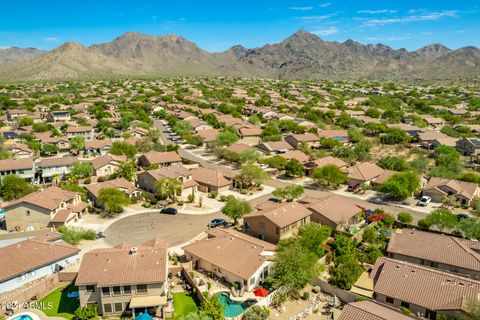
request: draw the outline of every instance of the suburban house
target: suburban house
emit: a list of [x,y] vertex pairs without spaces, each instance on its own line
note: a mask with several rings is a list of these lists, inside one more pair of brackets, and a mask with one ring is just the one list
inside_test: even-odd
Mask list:
[[53,186],[27,195],[4,206],[6,227],[7,231],[33,229],[40,229],[52,226],[61,226],[81,216],[87,210],[87,204],[81,200],[80,194],[75,192],[66,191],[54,186]]
[[227,177],[221,172],[214,169],[199,167],[191,170],[192,178],[198,185],[198,189],[199,191],[208,193],[213,191],[220,192],[228,191],[232,186],[232,180]]
[[214,142],[217,138],[220,132],[218,129],[205,129],[207,130],[202,130],[198,132],[196,134],[202,138],[204,143],[207,143]]
[[233,230],[216,228],[208,231],[208,238],[199,240],[187,245],[182,248],[188,261],[192,261],[194,269],[201,269],[207,272],[211,272],[218,277],[222,278],[230,284],[237,283],[247,291],[251,291],[257,287],[267,278],[272,266],[276,250],[276,246],[272,244]]
[[348,134],[348,130],[338,129],[340,130],[320,130],[318,134],[319,138],[331,138],[339,140],[339,141],[344,143],[348,142],[349,137]]
[[456,147],[456,144],[458,140],[457,138],[450,137],[446,137],[444,138],[437,138],[431,141],[430,146],[430,147],[432,150],[436,148],[441,145],[449,146],[452,147]]
[[433,202],[444,202],[444,197],[450,196],[456,199],[462,205],[470,206],[474,197],[480,195],[480,189],[476,183],[461,181],[457,180],[440,178],[436,177],[432,177],[425,186],[422,191],[422,195],[431,197]]
[[67,122],[71,120],[71,115],[69,111],[65,110],[60,110],[56,111],[53,111],[47,114],[46,118],[48,122]]
[[302,134],[294,134],[288,135],[285,137],[285,141],[289,143],[293,148],[298,149],[299,145],[303,143],[307,145],[308,147],[313,148],[318,148],[320,143],[320,138],[316,135],[312,133],[306,133]]
[[274,141],[270,142],[264,142],[260,144],[256,145],[256,148],[265,153],[270,153],[274,154],[285,153],[294,149],[288,142],[284,141]]
[[7,150],[10,152],[15,160],[29,158],[33,158],[34,154],[34,151],[25,144],[21,143],[16,143],[12,144],[6,145]]
[[47,158],[41,159],[38,163],[37,167],[41,172],[41,176],[44,181],[52,181],[54,176],[58,176],[62,178],[66,177],[70,172],[75,162],[78,162],[78,158],[74,156],[65,156],[67,157],[51,158]]
[[78,287],[80,306],[96,304],[98,308],[98,313],[105,316],[122,315],[135,316],[147,310],[148,314],[165,319],[164,308],[167,304],[168,282],[168,257],[167,253],[168,245],[165,241],[155,238],[137,247],[124,243],[112,248],[95,249],[84,254],[75,283]]
[[214,128],[204,121],[198,118],[192,118],[184,121],[188,123],[192,126],[192,127],[194,131],[198,132],[204,130],[213,129],[211,128]]
[[82,137],[86,139],[84,140],[93,140],[94,138],[94,128],[91,126],[68,126],[66,130],[66,136],[70,139],[74,137]]
[[342,160],[338,158],[331,156],[325,156],[327,157],[320,158],[306,163],[305,166],[307,175],[311,174],[315,168],[321,168],[327,165],[334,165],[341,169],[341,170],[346,172],[347,170],[348,164]]
[[412,318],[394,310],[390,308],[383,306],[378,303],[368,300],[363,301],[353,302],[346,304],[341,313],[339,318],[335,318],[338,320],[412,320]]
[[243,228],[248,234],[271,243],[275,243],[296,233],[299,227],[310,222],[311,211],[301,204],[292,202],[288,202],[273,206],[264,210],[259,210],[243,217]]
[[151,167],[157,165],[160,167],[164,167],[169,166],[176,164],[181,164],[181,159],[179,155],[174,151],[164,152],[152,151],[147,152],[141,155],[138,159],[138,165],[144,167]]
[[466,240],[451,236],[409,229],[398,229],[391,237],[387,249],[388,256],[395,259],[426,266],[461,275],[478,280],[480,280],[480,254],[471,248],[472,241]]
[[94,171],[93,175],[99,177],[104,177],[112,174],[119,168],[121,164],[127,160],[126,156],[122,155],[118,156],[109,154],[108,153],[95,158],[91,161]]
[[465,156],[479,155],[480,153],[480,139],[472,138],[462,138],[456,142],[456,150]]
[[117,178],[99,183],[86,185],[85,188],[87,191],[87,198],[92,201],[94,205],[98,207],[100,206],[97,201],[99,194],[102,189],[109,188],[114,188],[124,192],[127,197],[131,199],[138,196],[142,193],[133,183],[129,181],[124,178]]
[[445,122],[444,121],[442,118],[434,117],[430,115],[425,115],[421,118],[424,120],[425,120],[430,127],[435,128],[439,127],[444,125]]
[[156,191],[155,185],[157,181],[166,178],[176,179],[182,183],[184,192],[189,192],[196,191],[198,186],[197,182],[193,180],[192,174],[186,167],[179,165],[172,165],[172,166],[149,170],[137,174],[137,182],[140,188],[147,191],[151,193],[155,193]]
[[112,140],[92,140],[88,141],[85,141],[85,148],[84,153],[88,155],[97,154],[102,155],[107,154],[110,150],[112,146],[113,142]]
[[358,222],[363,218],[359,216],[364,212],[364,208],[358,205],[355,200],[336,195],[333,195],[323,199],[310,198],[306,197],[299,200],[300,203],[310,210],[312,214],[310,220],[313,222],[323,225],[327,225],[336,228],[344,228],[346,229],[353,224]]
[[362,163],[357,163],[356,165],[352,166],[347,169],[348,173],[349,185],[359,185],[364,183],[369,184],[373,182],[380,176],[384,173],[384,169],[373,163],[364,162]]
[[443,314],[451,316],[455,316],[461,314],[466,311],[468,301],[479,301],[480,282],[465,277],[418,265],[388,258],[383,257],[378,259],[370,275],[374,285],[375,299],[379,302],[397,308],[402,307],[407,308],[413,312],[416,316],[436,320],[438,315]]
[[225,150],[233,153],[240,154],[245,151],[248,150],[252,149],[252,147],[250,145],[242,143],[235,143],[225,148]]
[[14,290],[41,278],[52,275],[66,268],[79,262],[79,249],[61,240],[54,241],[40,240],[36,238],[32,238],[8,245],[0,248],[0,279],[0,293],[3,293]]
[[24,117],[28,115],[28,113],[26,110],[18,109],[7,109],[6,114],[8,120],[11,121]]
[[7,175],[16,175],[23,179],[30,181],[33,181],[35,177],[35,165],[32,158],[25,158],[21,159],[14,159],[0,160],[0,180]]
[[240,126],[237,130],[238,135],[243,139],[245,138],[260,137],[262,133],[262,129],[252,126],[246,125],[248,126]]
[[288,161],[294,159],[298,160],[300,163],[305,164],[309,161],[310,157],[301,151],[299,150],[294,150],[292,151],[280,154],[279,157],[286,159]]
[[69,151],[71,147],[69,139],[66,137],[61,136],[57,137],[43,136],[39,136],[39,141],[43,144],[41,145],[49,144],[56,145],[59,151]]
[[426,130],[428,131],[417,132],[415,136],[415,137],[418,141],[419,144],[423,147],[429,149],[433,149],[434,147],[431,143],[435,140],[442,139],[446,139],[450,137],[447,135],[437,130]]

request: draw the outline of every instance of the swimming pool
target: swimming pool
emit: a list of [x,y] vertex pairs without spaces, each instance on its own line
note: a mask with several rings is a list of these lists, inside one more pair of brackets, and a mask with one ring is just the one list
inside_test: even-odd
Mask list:
[[222,293],[217,295],[218,298],[220,302],[224,308],[223,312],[224,316],[229,317],[235,317],[241,314],[252,305],[256,302],[250,301],[240,302],[234,301],[231,299],[228,293]]
[[10,319],[12,320],[34,320],[31,316],[27,314],[22,314],[24,315],[20,315],[13,318]]

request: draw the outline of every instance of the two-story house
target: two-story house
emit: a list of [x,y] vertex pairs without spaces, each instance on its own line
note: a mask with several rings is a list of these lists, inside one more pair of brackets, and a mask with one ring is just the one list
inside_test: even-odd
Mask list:
[[138,159],[138,165],[142,167],[149,167],[156,166],[163,167],[181,163],[181,159],[179,155],[174,151],[164,152],[152,151],[147,152],[141,155]]
[[21,159],[14,159],[0,160],[0,181],[4,176],[11,175],[16,175],[23,179],[29,181],[33,181],[35,177],[35,165],[32,158],[23,158]]
[[71,120],[71,115],[69,111],[65,110],[56,110],[58,111],[53,111],[49,113],[48,113],[46,117],[48,122],[67,122]]
[[65,132],[66,136],[70,139],[74,137],[81,137],[86,138],[84,139],[88,141],[94,139],[94,128],[91,126],[68,126]]
[[292,202],[280,204],[261,210],[251,213],[243,217],[243,222],[244,230],[249,234],[262,240],[275,244],[282,239],[286,238],[297,233],[299,227],[310,222],[310,218],[313,213],[301,204]]
[[80,217],[87,210],[87,204],[81,200],[81,195],[76,192],[66,191],[54,186],[29,194],[4,206],[6,228],[8,231],[32,229],[40,229],[55,226],[60,226]]
[[168,245],[165,241],[155,238],[137,247],[123,243],[114,248],[96,249],[86,253],[83,257],[75,283],[78,287],[80,306],[94,304],[98,305],[98,313],[105,316],[122,315],[134,316],[146,310],[151,315],[165,319],[164,308],[167,304],[168,282],[168,258],[167,253]]
[[44,181],[51,181],[56,176],[61,178],[65,178],[70,172],[75,162],[78,162],[78,158],[74,156],[65,156],[67,157],[51,158],[47,158],[41,159],[38,163],[37,167],[41,172],[41,176]]
[[480,139],[472,138],[462,138],[456,142],[456,150],[465,156],[473,156],[471,155],[478,156],[480,153]]
[[119,190],[123,192],[129,199],[139,196],[141,192],[133,183],[129,181],[124,178],[118,178],[110,180],[99,183],[86,185],[85,188],[87,191],[87,195],[88,199],[92,201],[95,206],[100,207],[102,206],[98,202],[98,197],[101,190],[105,188],[114,188]]
[[122,155],[120,156],[108,154],[105,154],[95,158],[91,161],[94,171],[94,176],[100,177],[104,177],[112,174],[119,168],[121,164],[127,160],[126,156]]
[[137,182],[140,188],[144,190],[152,193],[156,193],[156,183],[160,180],[166,178],[176,179],[182,183],[183,192],[190,194],[192,190],[196,191],[198,186],[197,182],[193,179],[191,171],[184,167],[180,165],[172,165],[172,166],[155,169],[142,172],[137,175]]

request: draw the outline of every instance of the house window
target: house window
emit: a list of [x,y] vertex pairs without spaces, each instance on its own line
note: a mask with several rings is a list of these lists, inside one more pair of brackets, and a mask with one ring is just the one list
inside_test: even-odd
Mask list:
[[114,309],[116,313],[123,312],[123,307],[122,303],[115,303],[114,305]]
[[110,296],[110,288],[108,287],[102,287],[102,296]]
[[121,293],[121,287],[119,286],[114,286],[113,289],[113,295],[120,295]]
[[250,285],[254,285],[255,283],[255,277],[254,277],[249,280],[250,284]]
[[409,309],[410,307],[409,303],[407,302],[402,301],[401,304],[402,307]]
[[89,286],[86,286],[86,292],[89,293],[94,293],[95,291],[95,286],[91,285],[87,285]]
[[265,227],[265,223],[263,222],[259,222],[259,227],[260,229],[264,229]]
[[104,304],[104,308],[102,309],[104,309],[104,313],[112,313],[112,305],[110,304]]
[[386,302],[390,304],[393,304],[394,303],[394,299],[391,297],[386,297]]
[[123,291],[124,289],[124,294],[129,295],[131,294],[131,287],[129,286],[124,286]]
[[30,216],[30,210],[26,210],[26,216]]
[[147,293],[147,285],[145,284],[141,284],[143,285],[137,285],[137,293]]

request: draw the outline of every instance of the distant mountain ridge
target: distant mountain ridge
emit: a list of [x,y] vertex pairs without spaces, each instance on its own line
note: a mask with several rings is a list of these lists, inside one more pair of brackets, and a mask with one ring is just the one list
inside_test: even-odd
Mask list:
[[16,57],[9,52],[9,64],[1,63],[2,54],[4,50],[0,50],[0,81],[55,80],[125,76],[212,75],[231,76],[247,76],[276,78],[327,79],[437,79],[471,78],[480,76],[480,49],[471,46],[452,50],[440,44],[431,44],[412,52],[402,49],[396,50],[382,44],[362,44],[353,40],[348,40],[342,43],[326,41],[311,33],[301,30],[279,43],[266,45],[258,48],[248,49],[240,45],[235,46],[223,52],[213,53],[206,51],[184,38],[176,35],[167,35],[155,36],[132,32],[126,33],[110,42],[97,44],[87,47],[77,43],[68,42],[48,52],[34,52],[29,56],[19,50]]
[[29,60],[36,57],[41,56],[48,51],[41,50],[34,48],[27,48],[11,47],[4,49],[0,49],[0,66],[11,64],[17,62]]

